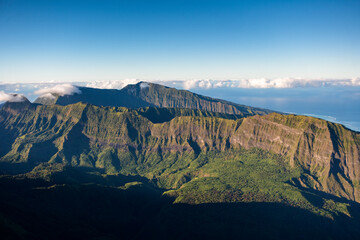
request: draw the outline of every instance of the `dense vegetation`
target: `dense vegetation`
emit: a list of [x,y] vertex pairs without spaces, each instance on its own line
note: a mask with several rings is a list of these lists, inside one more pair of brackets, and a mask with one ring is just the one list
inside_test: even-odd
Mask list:
[[[149,104],[137,109],[111,106],[103,107],[84,103],[68,104],[81,99],[92,101],[98,90],[90,90],[71,97],[57,98],[57,104],[41,105],[28,102],[6,103],[0,110],[0,233],[6,239],[145,239],[196,239],[200,238],[221,239],[286,239],[353,239],[359,236],[360,214],[360,170],[359,166],[360,134],[347,129],[341,125],[310,117],[272,113],[264,116],[256,115],[266,113],[249,108],[244,110],[224,102],[156,85],[138,85],[126,87],[121,94],[137,98],[131,103],[136,105],[141,101]],[[117,89],[106,93],[111,97],[100,100],[105,102],[118,95]],[[178,107],[186,101],[185,108],[157,108],[152,105]],[[214,103],[218,108],[205,104],[204,100]],[[126,98],[118,98],[119,104]]]
[[[297,180],[297,185],[327,192],[340,197],[358,201],[360,194],[358,183],[360,179],[359,159],[360,137],[358,133],[349,130],[340,125],[309,117],[273,113],[265,116],[255,116],[238,119],[238,115],[230,115],[190,109],[168,109],[146,108],[137,110],[120,107],[99,107],[82,103],[64,106],[53,105],[44,106],[27,103],[8,103],[0,110],[0,132],[2,136],[0,152],[0,165],[3,172],[19,173],[29,171],[41,163],[63,163],[67,165],[102,169],[109,174],[117,173],[139,175],[158,180],[160,187],[168,188],[179,187],[187,177],[175,176],[170,168],[172,166],[177,171],[188,168],[198,157],[213,151],[222,151],[257,148],[280,155],[288,159],[290,166],[303,168],[303,173]],[[171,180],[163,181],[164,177]]]
[[[140,176],[116,174],[109,175],[95,169],[71,167],[60,164],[42,164],[29,173],[12,176],[1,176],[0,181],[0,191],[2,197],[0,201],[0,222],[2,235],[7,239],[62,239],[66,238],[109,239],[195,239],[202,238],[217,239],[225,237],[232,239],[276,239],[280,238],[301,239],[307,238],[314,239],[355,239],[360,232],[358,228],[360,213],[360,209],[358,204],[308,189],[300,189],[291,182],[301,174],[301,169],[290,167],[282,157],[254,149],[224,153],[214,152],[200,156],[191,166],[193,174],[181,187],[171,190],[160,189],[157,182]],[[173,174],[179,176],[192,171],[185,169]]]

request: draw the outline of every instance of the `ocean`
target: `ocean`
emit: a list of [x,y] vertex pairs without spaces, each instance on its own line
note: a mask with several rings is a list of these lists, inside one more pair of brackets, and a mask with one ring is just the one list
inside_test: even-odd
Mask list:
[[203,88],[191,89],[191,91],[196,93],[226,100],[241,104],[274,110],[286,113],[291,113],[301,115],[306,115],[315,117],[342,124],[348,128],[355,131],[360,131],[360,87],[318,87],[316,88],[269,88],[265,89],[245,88],[213,88],[209,89]]

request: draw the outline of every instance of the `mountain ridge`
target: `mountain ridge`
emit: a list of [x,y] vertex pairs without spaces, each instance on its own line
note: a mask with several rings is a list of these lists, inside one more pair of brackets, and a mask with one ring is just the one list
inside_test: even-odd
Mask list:
[[251,107],[226,101],[220,99],[216,99],[196,94],[186,90],[180,90],[153,83],[141,82],[135,84],[131,84],[119,90],[115,89],[101,89],[82,87],[78,87],[81,93],[76,93],[69,95],[60,96],[55,94],[54,98],[42,97],[37,98],[34,103],[49,105],[53,104],[64,105],[72,104],[78,102],[84,102],[100,106],[128,107],[129,108],[154,107],[187,108],[203,110],[244,116],[249,116],[258,114],[263,115],[274,111],[264,109]]

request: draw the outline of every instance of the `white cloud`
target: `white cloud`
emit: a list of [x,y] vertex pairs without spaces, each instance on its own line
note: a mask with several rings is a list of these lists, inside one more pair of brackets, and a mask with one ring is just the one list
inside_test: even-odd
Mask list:
[[351,79],[351,84],[349,85],[354,86],[360,86],[360,77],[355,78]]
[[48,93],[41,95],[41,98],[46,98],[47,99],[54,100],[56,97],[51,93]]
[[0,102],[22,102],[27,100],[25,96],[21,94],[10,94],[3,92],[5,91],[0,91]]
[[202,88],[217,88],[221,87],[238,88],[286,88],[309,87],[315,87],[338,86],[360,86],[360,78],[346,79],[313,79],[291,78],[278,78],[274,79],[258,78],[253,78],[251,79],[227,80],[212,80],[208,79],[202,80],[191,80],[183,81],[183,86],[185,89]]
[[135,84],[141,81],[142,80],[136,79],[123,79],[123,80],[105,81],[97,81],[91,82],[86,84],[86,87],[94,88],[107,89],[120,89],[128,85],[129,84]]
[[188,80],[183,82],[183,87],[186,89],[198,88],[199,87],[199,83],[202,81],[207,81],[205,80]]
[[149,84],[145,82],[141,82],[143,83],[140,83],[140,88],[143,89],[149,88]]
[[71,84],[60,84],[50,87],[46,87],[39,90],[35,91],[35,94],[40,95],[40,97],[50,97],[50,95],[57,95],[61,96],[68,95],[72,95],[76,93],[80,94],[81,93],[80,89],[75,86]]

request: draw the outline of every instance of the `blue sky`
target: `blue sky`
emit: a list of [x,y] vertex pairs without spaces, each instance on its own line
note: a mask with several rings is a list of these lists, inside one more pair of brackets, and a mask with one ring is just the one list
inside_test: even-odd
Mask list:
[[75,81],[111,80],[135,78],[150,80],[203,79],[274,78],[283,77],[322,78],[336,79],[341,78],[354,78],[360,76],[360,0],[312,1],[303,0],[269,1],[243,0],[235,1],[188,0],[154,1],[125,0],[121,1],[65,1],[35,1],[0,0],[0,82]]

